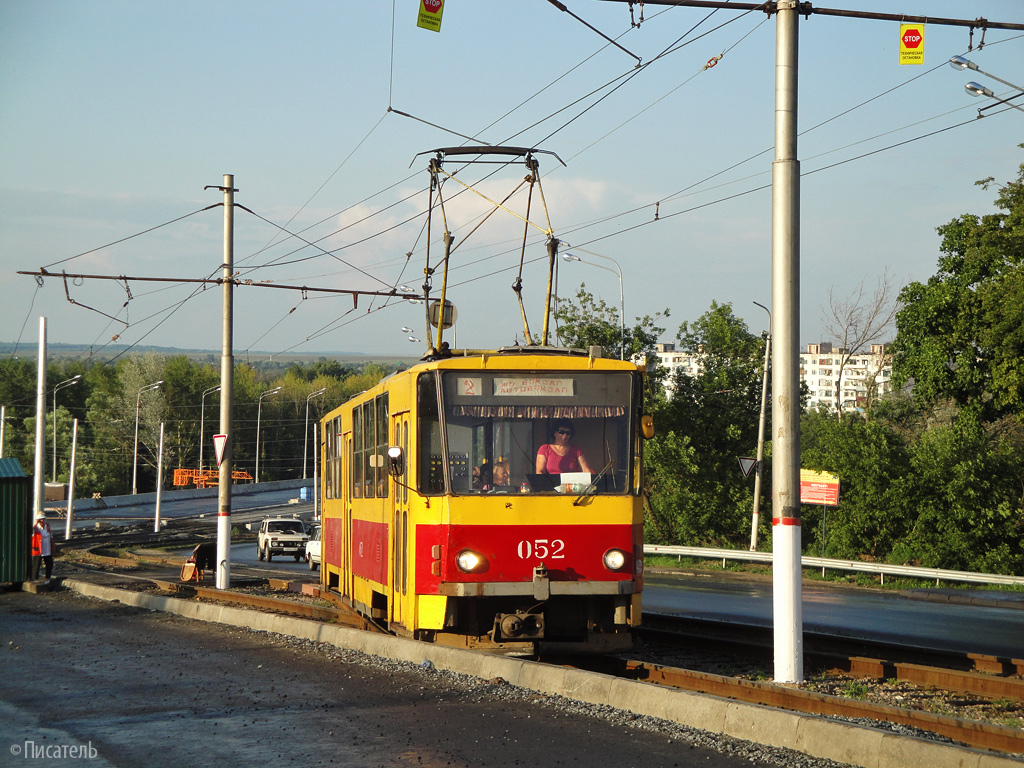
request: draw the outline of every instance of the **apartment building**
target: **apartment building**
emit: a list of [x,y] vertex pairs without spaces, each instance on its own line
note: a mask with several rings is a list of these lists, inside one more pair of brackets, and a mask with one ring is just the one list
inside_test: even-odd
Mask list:
[[841,407],[844,411],[862,410],[870,399],[879,397],[892,389],[892,360],[885,344],[873,344],[869,353],[864,351],[850,354],[844,349],[834,347],[829,341],[815,344],[808,344],[807,351],[800,354],[801,367],[800,372],[801,380],[807,383],[811,396],[807,407],[812,409],[823,406],[835,410],[838,393]]
[[[807,351],[800,354],[800,377],[807,385],[810,392],[809,408],[825,407],[834,410],[837,392],[841,392],[841,406],[844,411],[862,410],[869,400],[892,390],[892,371],[891,358],[884,344],[872,345],[870,352],[861,352],[850,355],[843,366],[843,361],[847,356],[845,350],[834,348],[828,341],[807,345]],[[683,370],[690,375],[698,374],[701,368],[699,355],[677,350],[674,343],[658,343],[655,348],[660,364],[669,372],[665,382],[667,396],[672,396],[671,385],[676,371]]]

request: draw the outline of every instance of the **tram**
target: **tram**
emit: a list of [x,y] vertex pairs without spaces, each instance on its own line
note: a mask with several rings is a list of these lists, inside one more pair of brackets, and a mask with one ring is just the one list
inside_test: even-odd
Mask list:
[[[642,370],[632,363],[603,357],[598,348],[579,351],[527,345],[488,351],[447,351],[394,374],[327,414],[321,421],[322,585],[366,616],[398,635],[452,646],[512,654],[620,650],[632,644],[632,629],[639,624],[642,583],[642,438],[651,434],[649,419],[643,415]],[[559,441],[584,459],[556,473],[537,456]]]

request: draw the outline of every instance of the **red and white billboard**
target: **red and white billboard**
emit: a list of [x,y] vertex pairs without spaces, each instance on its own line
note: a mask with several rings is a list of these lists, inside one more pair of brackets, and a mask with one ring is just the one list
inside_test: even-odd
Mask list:
[[839,498],[839,488],[840,484],[839,477],[830,473],[801,469],[800,474],[801,496],[801,504],[824,506],[837,506]]

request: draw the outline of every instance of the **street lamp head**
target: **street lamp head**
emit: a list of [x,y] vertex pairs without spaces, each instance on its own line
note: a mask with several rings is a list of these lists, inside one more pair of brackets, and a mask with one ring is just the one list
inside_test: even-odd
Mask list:
[[961,56],[952,56],[949,61],[950,66],[955,69],[962,70],[966,69],[979,70],[978,65]]
[[420,339],[414,336],[409,336],[408,339],[411,342],[420,343],[421,341]]
[[410,334],[414,332],[411,328],[403,326],[400,330],[404,333]]
[[978,83],[973,81],[971,81],[964,86],[967,93],[975,97],[984,95],[985,96],[994,98],[994,92]]
[[82,379],[82,374],[79,374],[69,379],[64,381],[57,384],[54,388],[54,393],[61,389],[77,384]]
[[567,252],[562,254],[563,260],[567,262],[576,261],[582,261],[579,257],[573,254]]

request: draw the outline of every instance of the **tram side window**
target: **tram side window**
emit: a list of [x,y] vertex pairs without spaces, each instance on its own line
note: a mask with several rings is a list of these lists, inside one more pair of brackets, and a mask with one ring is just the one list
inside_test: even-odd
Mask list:
[[343,495],[343,448],[344,444],[342,432],[342,425],[341,418],[339,415],[331,424],[331,434],[329,438],[334,448],[332,465],[335,496],[339,498]]
[[388,395],[384,393],[376,398],[376,443],[372,462],[374,466],[376,477],[376,495],[380,498],[388,498],[388,477],[386,465],[386,460],[388,444],[388,426],[389,406]]
[[351,492],[351,498],[362,498],[363,478],[363,450],[362,446],[363,434],[362,409],[358,406],[353,409],[353,421],[352,454],[350,461],[352,485]]
[[335,446],[331,431],[332,422],[329,421],[324,423],[323,434],[324,447],[322,452],[323,460],[321,464],[323,476],[324,490],[324,498],[334,498],[334,484],[333,480],[334,474],[334,461],[335,455],[334,450]]
[[418,425],[418,443],[416,447],[418,458],[418,487],[421,492],[428,494],[435,494],[444,492],[444,471],[442,455],[442,435],[440,426],[439,407],[434,372],[428,372],[419,376],[417,383]]
[[362,456],[363,470],[363,498],[372,498],[376,495],[375,490],[376,481],[373,463],[374,448],[376,440],[375,419],[375,412],[373,400],[362,404],[363,422],[364,427],[363,434]]

